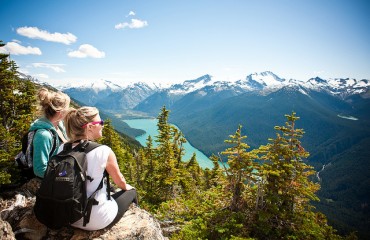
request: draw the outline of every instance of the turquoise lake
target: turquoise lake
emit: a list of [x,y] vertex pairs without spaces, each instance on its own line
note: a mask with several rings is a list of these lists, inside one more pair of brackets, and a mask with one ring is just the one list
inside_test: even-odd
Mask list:
[[[146,133],[137,137],[136,136],[136,140],[140,142],[143,146],[146,146],[146,142],[149,135],[152,137],[154,147],[156,144],[156,142],[154,142],[155,138],[158,134],[157,125],[157,119],[134,119],[132,120],[123,120],[132,128],[141,129],[145,131]],[[211,160],[205,155],[200,151],[192,146],[189,142],[187,142],[183,145],[186,153],[182,156],[183,161],[189,161],[193,154],[194,152],[196,155],[196,157],[199,164],[203,169],[207,168],[211,169],[213,168],[213,164]]]

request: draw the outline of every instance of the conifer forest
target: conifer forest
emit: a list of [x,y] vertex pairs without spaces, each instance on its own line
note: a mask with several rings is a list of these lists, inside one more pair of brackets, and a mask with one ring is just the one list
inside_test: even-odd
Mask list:
[[[276,132],[275,137],[267,140],[265,144],[252,150],[248,144],[248,136],[242,135],[242,129],[249,126],[240,126],[225,139],[228,147],[221,153],[210,157],[215,167],[203,169],[198,165],[196,154],[187,162],[182,158],[185,139],[182,133],[168,122],[170,111],[164,106],[158,114],[158,136],[148,136],[146,146],[141,146],[113,128],[111,120],[104,123],[103,137],[99,142],[109,146],[116,154],[120,168],[127,181],[138,189],[140,207],[146,209],[161,221],[169,221],[180,227],[179,231],[173,234],[170,239],[330,239],[357,239],[355,232],[345,236],[339,235],[335,229],[328,224],[326,216],[316,210],[312,203],[319,200],[316,193],[321,186],[314,180],[315,170],[305,161],[309,155],[300,141],[304,136],[304,130],[297,128],[296,124],[301,118],[294,112],[286,113],[286,123],[281,126],[271,126]],[[19,180],[19,174],[14,164],[14,156],[20,151],[22,135],[27,131],[31,123],[37,116],[35,95],[40,86],[33,82],[31,77],[21,78],[18,72],[16,63],[6,54],[0,54],[0,186],[16,184]],[[5,45],[0,41],[0,46]]]

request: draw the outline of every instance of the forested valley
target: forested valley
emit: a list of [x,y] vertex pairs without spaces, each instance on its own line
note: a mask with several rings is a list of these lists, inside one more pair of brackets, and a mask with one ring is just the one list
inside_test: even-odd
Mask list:
[[[182,133],[168,123],[170,112],[164,106],[158,114],[158,136],[149,136],[145,147],[140,146],[123,134],[115,130],[109,120],[104,125],[103,137],[100,142],[111,147],[117,157],[121,169],[127,181],[137,188],[139,195],[140,207],[145,208],[161,221],[168,221],[180,227],[180,230],[172,235],[170,239],[349,239],[358,239],[354,233],[341,237],[327,222],[326,216],[315,210],[311,202],[319,200],[315,193],[321,188],[313,179],[316,171],[305,161],[309,154],[299,140],[305,135],[303,129],[296,128],[295,122],[300,118],[293,112],[287,113],[285,126],[273,126],[277,134],[265,144],[251,151],[247,137],[241,134],[243,128],[249,126],[240,126],[224,141],[230,146],[220,154],[211,156],[214,166],[211,170],[199,168],[195,154],[187,163],[182,160],[183,150],[182,144],[186,141]],[[19,174],[14,164],[14,157],[20,150],[20,140],[36,116],[36,104],[35,93],[40,86],[34,83],[31,78],[25,79],[19,76],[16,63],[5,54],[0,54],[0,183],[2,188],[16,185],[19,180]],[[152,145],[157,141],[157,146]]]

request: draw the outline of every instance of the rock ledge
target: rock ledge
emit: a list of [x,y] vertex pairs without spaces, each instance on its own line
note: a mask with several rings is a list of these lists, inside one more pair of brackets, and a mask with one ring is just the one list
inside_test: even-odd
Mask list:
[[146,211],[132,204],[120,221],[112,227],[96,231],[86,231],[70,227],[66,227],[58,230],[53,230],[49,229],[37,220],[33,213],[33,207],[35,202],[34,189],[35,184],[31,182],[12,192],[1,193],[0,198],[0,239],[4,240],[23,239],[33,239],[31,240],[42,239],[58,240],[65,239],[77,240],[84,239],[109,240],[117,239],[134,240],[140,239],[163,240],[169,240],[163,234],[159,221]]

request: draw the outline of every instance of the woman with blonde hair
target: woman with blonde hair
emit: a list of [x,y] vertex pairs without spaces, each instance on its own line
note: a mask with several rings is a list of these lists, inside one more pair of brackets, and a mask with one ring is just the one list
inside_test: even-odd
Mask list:
[[33,171],[36,176],[43,179],[47,166],[47,162],[52,155],[56,154],[59,146],[64,142],[66,142],[66,134],[64,125],[62,121],[69,108],[70,102],[70,97],[62,92],[56,92],[49,90],[46,88],[41,88],[38,92],[37,96],[39,105],[39,113],[41,117],[31,124],[29,131],[37,130],[33,139]]
[[[129,207],[131,203],[137,203],[137,194],[135,189],[127,183],[118,166],[117,160],[115,155],[111,148],[105,145],[101,145],[86,154],[87,168],[87,174],[93,181],[87,181],[86,187],[87,193],[87,197],[90,197],[98,188],[100,181],[103,177],[106,170],[107,172],[117,186],[123,190],[115,193],[108,200],[107,191],[107,184],[103,181],[103,187],[96,192],[95,199],[99,203],[92,206],[90,219],[86,226],[83,225],[83,218],[72,224],[72,226],[86,230],[98,230],[114,224],[120,220]],[[83,140],[94,141],[102,137],[102,133],[104,122],[100,117],[98,109],[94,107],[82,107],[78,109],[72,109],[67,113],[65,118],[66,130],[69,141],[73,147],[77,146]],[[63,150],[64,145],[60,145],[59,151]]]

